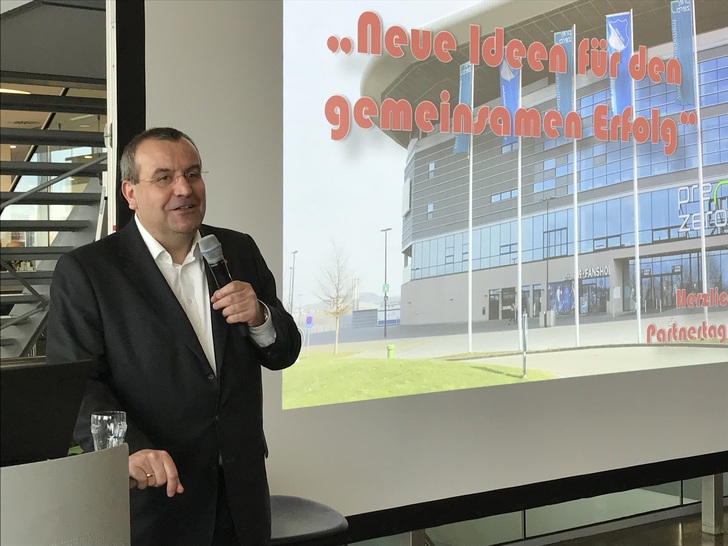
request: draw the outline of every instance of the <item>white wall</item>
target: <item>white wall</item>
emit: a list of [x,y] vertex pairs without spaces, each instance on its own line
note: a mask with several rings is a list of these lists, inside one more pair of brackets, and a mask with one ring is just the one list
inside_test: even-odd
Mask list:
[[[282,237],[281,226],[282,204],[282,50],[281,35],[282,7],[279,2],[155,0],[146,2],[146,37],[147,127],[173,125],[194,139],[201,152],[207,187],[207,223],[250,233],[260,246],[271,270],[277,273],[282,269]],[[278,275],[278,292],[282,292]]]
[[[728,449],[726,386],[728,382],[728,365],[707,365],[567,379],[285,411],[281,410],[281,374],[265,374],[266,426],[271,453],[268,465],[272,492],[305,496],[331,505],[348,515],[405,504]],[[249,232],[257,239],[280,284],[282,264],[281,217],[282,180],[281,89],[281,5],[277,2],[218,1],[202,2],[148,1],[146,14],[148,126],[170,124],[187,132],[198,142],[209,174],[208,222]]]

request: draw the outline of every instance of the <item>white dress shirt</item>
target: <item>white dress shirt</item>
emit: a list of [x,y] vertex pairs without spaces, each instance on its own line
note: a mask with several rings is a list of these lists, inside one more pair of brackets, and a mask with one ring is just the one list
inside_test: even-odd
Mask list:
[[[140,233],[156,264],[184,310],[194,330],[212,369],[217,374],[211,317],[211,305],[205,268],[198,243],[201,238],[199,230],[195,235],[191,249],[182,264],[175,264],[170,254],[144,227],[135,214],[134,218]],[[276,334],[268,309],[268,318],[264,324],[249,328],[252,340],[261,347],[265,347],[275,342]]]

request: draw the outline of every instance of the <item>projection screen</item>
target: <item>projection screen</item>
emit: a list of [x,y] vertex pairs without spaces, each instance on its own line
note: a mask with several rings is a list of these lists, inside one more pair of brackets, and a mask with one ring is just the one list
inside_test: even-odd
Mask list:
[[[624,48],[624,28],[608,43],[605,13],[578,22],[567,17],[576,2],[564,0],[514,1],[445,3],[375,2],[287,2],[146,2],[147,125],[175,125],[195,138],[209,172],[207,221],[253,234],[277,278],[280,298],[298,321],[306,338],[300,361],[284,373],[265,373],[265,412],[271,491],[316,499],[349,515],[512,486],[727,450],[728,437],[715,431],[727,420],[725,338],[728,280],[728,233],[722,221],[728,193],[723,181],[728,155],[718,139],[728,126],[726,110],[728,26],[723,15],[696,39],[700,71],[716,81],[702,115],[703,165],[698,169],[695,109],[677,104],[675,84],[636,81],[637,115],[645,118],[625,142],[610,133],[610,81],[577,64],[575,112],[583,126],[580,139],[545,136],[544,113],[557,110],[556,68],[529,66],[526,50],[540,42],[548,53],[555,36],[577,23],[576,40],[596,38],[598,51]],[[474,107],[502,113],[501,80],[513,82],[514,72],[494,63],[497,28],[503,28],[504,43],[520,37],[526,51],[519,79],[521,107],[538,110],[542,135],[510,140],[494,115],[472,139],[473,152],[454,152],[456,132],[442,123],[460,102],[460,65],[474,60]],[[670,9],[659,12],[667,31],[633,35],[634,51],[645,45],[645,59],[672,59]],[[350,308],[340,316],[338,345],[325,275],[338,256],[347,264],[340,282]],[[366,12],[373,38],[380,20],[382,53],[359,53],[358,19]],[[372,110],[387,98],[412,111],[411,127],[393,115],[384,131]],[[428,55],[395,57],[413,27],[433,41]],[[527,34],[522,22],[539,17],[565,24]],[[632,137],[649,129],[657,140],[638,143],[635,170]],[[332,382],[344,397],[309,396]],[[350,108],[346,137],[338,128],[346,103]],[[468,221],[471,171],[473,220]],[[362,378],[366,393],[349,387]],[[574,173],[578,215],[574,221]]]

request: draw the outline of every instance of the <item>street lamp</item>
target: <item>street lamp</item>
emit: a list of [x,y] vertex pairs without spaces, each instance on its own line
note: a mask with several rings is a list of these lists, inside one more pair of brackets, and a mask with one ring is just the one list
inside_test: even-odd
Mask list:
[[294,299],[294,291],[295,269],[295,263],[296,255],[298,251],[294,250],[292,253],[293,257],[293,264],[291,268],[291,275],[290,290],[289,295],[290,303],[289,307],[291,314],[293,313]]
[[389,287],[387,283],[387,233],[393,228],[386,228],[379,231],[384,232],[384,283],[383,288],[384,298],[384,338],[388,337],[387,336],[387,304]]

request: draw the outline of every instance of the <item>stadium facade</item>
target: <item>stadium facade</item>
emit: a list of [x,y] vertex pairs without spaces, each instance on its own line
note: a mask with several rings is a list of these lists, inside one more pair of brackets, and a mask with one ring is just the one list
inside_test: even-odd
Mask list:
[[[679,124],[678,147],[673,155],[666,155],[662,143],[637,144],[638,234],[634,230],[633,142],[604,142],[593,137],[594,106],[609,103],[609,80],[589,74],[577,77],[577,109],[584,123],[584,136],[577,142],[578,241],[574,242],[573,185],[573,143],[565,138],[522,138],[522,295],[517,303],[517,143],[506,145],[489,130],[474,138],[472,263],[473,271],[473,320],[499,320],[511,317],[514,303],[532,318],[549,309],[560,315],[592,315],[615,316],[636,311],[636,278],[640,278],[642,313],[663,312],[682,306],[680,294],[728,291],[728,181],[728,128],[728,14],[714,0],[696,0],[698,63],[703,161],[705,242],[708,286],[703,290],[702,277],[697,127]],[[404,271],[401,304],[402,324],[464,322],[467,318],[469,154],[453,153],[454,134],[437,131],[384,131],[408,150],[403,186],[403,240]],[[430,26],[462,34],[468,22],[489,21],[480,28],[505,27],[506,37],[553,44],[553,33],[577,25],[577,42],[584,37],[604,38],[605,14],[614,10],[610,3],[581,0],[574,2],[505,2],[460,14]],[[443,88],[458,96],[458,55],[451,63],[375,59],[365,75],[361,90],[369,96],[435,102]],[[621,3],[634,9],[634,44],[648,47],[648,57],[672,58],[669,0],[628,0]],[[636,83],[636,115],[647,116],[656,108],[661,116],[677,119],[684,108],[676,101],[676,86],[645,79]],[[545,112],[556,108],[556,87],[553,74],[530,72],[523,66],[522,106]],[[475,67],[475,106],[500,104],[497,68]],[[640,271],[635,271],[635,237],[639,237]],[[531,10],[561,4],[548,12],[523,12],[526,5]],[[574,268],[575,244],[579,255],[578,280]],[[468,60],[463,50],[459,61]],[[574,296],[577,281],[579,301]]]

